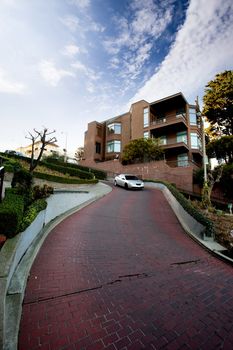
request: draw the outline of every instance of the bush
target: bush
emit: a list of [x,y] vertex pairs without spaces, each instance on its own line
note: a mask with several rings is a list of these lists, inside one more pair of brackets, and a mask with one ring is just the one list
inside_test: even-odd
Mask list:
[[49,186],[46,184],[45,184],[42,186],[37,185],[33,187],[33,199],[35,200],[49,197],[50,194],[53,194],[53,187]]
[[24,169],[18,169],[16,170],[15,170],[13,178],[11,184],[12,188],[18,188],[19,192],[23,194],[31,189],[33,178],[32,174],[28,171]]
[[191,205],[190,201],[184,197],[184,195],[177,190],[174,186],[167,182],[163,181],[161,181],[147,180],[147,181],[164,184],[170,191],[177,200],[181,205],[189,214],[206,228],[205,232],[206,236],[213,236],[214,234],[214,226],[212,222],[195,208]]
[[35,219],[40,211],[44,210],[47,206],[47,201],[46,203],[45,199],[38,199],[29,206],[24,214],[20,227],[20,231],[24,231]]
[[1,157],[1,159],[2,159],[5,170],[5,172],[13,172],[22,168],[20,163],[16,160],[14,159],[10,159],[6,157]]
[[20,229],[20,225],[23,217],[24,207],[24,200],[23,196],[20,195],[10,191],[6,191],[4,200],[3,201],[0,205],[0,231],[2,235],[3,233],[6,237],[10,238],[14,236],[18,233]]

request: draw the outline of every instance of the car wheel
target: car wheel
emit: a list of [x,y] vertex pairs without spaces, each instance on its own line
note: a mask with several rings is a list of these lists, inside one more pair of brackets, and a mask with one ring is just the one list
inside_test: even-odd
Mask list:
[[128,184],[126,182],[124,186],[126,190],[127,188],[128,190]]
[[115,179],[114,182],[114,186],[117,186],[117,183]]

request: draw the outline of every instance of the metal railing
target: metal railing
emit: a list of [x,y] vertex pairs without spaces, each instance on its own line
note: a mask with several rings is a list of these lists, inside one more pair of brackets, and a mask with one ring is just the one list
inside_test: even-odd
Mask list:
[[173,145],[182,144],[182,143],[186,145],[188,144],[187,137],[182,137],[180,138],[172,138],[160,139],[160,143],[159,141],[160,146],[169,146]]
[[187,119],[186,114],[180,114],[174,115],[174,114],[172,115],[168,115],[161,118],[153,118],[150,123],[151,126],[156,125],[163,125],[176,123],[181,120],[185,122],[186,125]]

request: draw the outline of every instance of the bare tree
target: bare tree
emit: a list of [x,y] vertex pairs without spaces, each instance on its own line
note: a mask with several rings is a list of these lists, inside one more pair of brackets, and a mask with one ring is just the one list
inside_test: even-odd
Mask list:
[[[47,128],[45,128],[41,131],[37,131],[36,129],[32,129],[34,130],[34,134],[30,132],[28,132],[29,136],[26,136],[26,138],[31,140],[32,144],[31,145],[31,158],[29,171],[32,172],[34,171],[42,157],[43,153],[45,149],[46,145],[51,144],[56,142],[58,140],[53,136],[52,138],[50,135],[54,134],[55,130],[49,132]],[[41,146],[39,154],[37,158],[38,159],[34,159],[35,151],[35,143],[39,141],[40,143],[41,141]]]

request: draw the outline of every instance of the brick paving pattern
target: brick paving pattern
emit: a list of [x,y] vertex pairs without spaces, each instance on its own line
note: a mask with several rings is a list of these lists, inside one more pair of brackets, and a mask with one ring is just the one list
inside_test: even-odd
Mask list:
[[25,296],[19,336],[19,350],[93,350],[182,349],[233,349],[233,268],[212,256],[185,234],[161,192],[157,190],[132,191],[116,188],[107,196],[67,218],[54,229],[47,238],[34,263],[28,281]]

